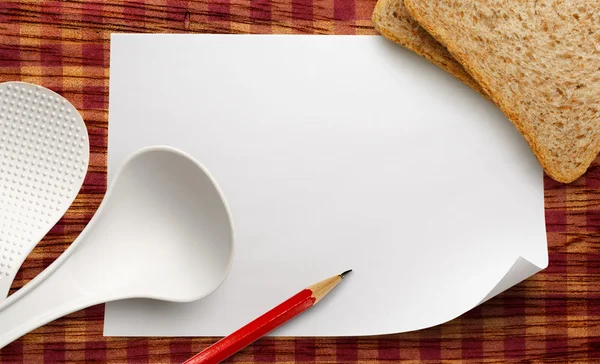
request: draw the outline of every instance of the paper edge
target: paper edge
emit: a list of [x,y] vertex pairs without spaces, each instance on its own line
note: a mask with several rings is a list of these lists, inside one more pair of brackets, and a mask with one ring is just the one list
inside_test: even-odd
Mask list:
[[[548,267],[548,259],[541,265],[536,264],[522,256],[518,256],[506,271],[501,278],[486,295],[473,306],[468,306],[457,315],[439,323],[409,330],[390,332],[385,332],[368,335],[347,335],[343,336],[329,335],[318,335],[313,337],[317,338],[322,337],[332,337],[330,338],[343,337],[376,336],[398,334],[417,331],[445,324],[459,317],[474,308],[484,303],[492,298],[518,284],[544,269]],[[106,326],[107,325],[103,325],[103,337],[155,337],[151,335],[127,335],[115,333],[107,333]],[[181,337],[210,337],[212,336],[194,335],[185,335]],[[278,337],[292,337],[288,335],[281,335]],[[106,323],[106,311],[104,317],[104,324]],[[177,337],[175,336],[163,336],[162,337]]]

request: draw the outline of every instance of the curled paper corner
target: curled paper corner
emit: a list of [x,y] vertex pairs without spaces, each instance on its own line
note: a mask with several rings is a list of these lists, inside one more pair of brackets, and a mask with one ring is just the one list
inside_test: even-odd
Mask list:
[[459,317],[474,308],[484,303],[490,299],[505,291],[536,274],[548,266],[548,256],[547,250],[541,260],[527,259],[522,256],[518,256],[493,287],[477,304],[470,306],[448,319],[438,323],[426,325],[406,331],[414,331],[433,327],[447,323]]
[[525,258],[521,255],[514,259],[512,264],[498,277],[501,277],[489,292],[480,300],[475,304],[467,305],[459,312],[444,320],[420,326],[402,332],[414,331],[433,327],[447,323],[459,317],[474,308],[484,303],[490,299],[518,284],[534,275],[544,269],[548,267],[548,255],[546,250],[540,258],[534,257],[530,259]]
[[541,263],[535,263],[521,256],[518,257],[507,271],[502,278],[494,287],[477,305],[477,306],[510,288],[525,280],[544,269],[548,267],[548,256],[547,253]]

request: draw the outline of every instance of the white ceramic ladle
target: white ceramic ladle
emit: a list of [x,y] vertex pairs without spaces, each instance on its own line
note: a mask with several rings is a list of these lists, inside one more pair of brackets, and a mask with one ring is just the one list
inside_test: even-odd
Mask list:
[[182,152],[169,147],[150,147],[137,152],[128,158],[112,182],[99,209],[83,232],[57,260],[27,285],[0,304],[0,349],[30,331],[55,319],[84,308],[101,303],[128,298],[147,298],[177,302],[189,302],[207,296],[219,287],[229,272],[233,255],[234,236],[232,220],[227,204],[217,185],[205,169],[196,161]]

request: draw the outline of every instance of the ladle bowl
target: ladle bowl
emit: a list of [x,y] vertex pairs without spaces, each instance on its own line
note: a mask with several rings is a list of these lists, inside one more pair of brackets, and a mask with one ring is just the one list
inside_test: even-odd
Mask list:
[[193,158],[174,148],[161,146],[142,149],[129,157],[113,180],[97,212],[83,232],[61,256],[42,273],[0,305],[0,348],[32,330],[69,313],[101,303],[128,298],[146,298],[177,302],[189,302],[205,297],[217,289],[228,275],[232,262],[234,246],[234,233],[232,219],[226,201],[217,185],[208,172]]

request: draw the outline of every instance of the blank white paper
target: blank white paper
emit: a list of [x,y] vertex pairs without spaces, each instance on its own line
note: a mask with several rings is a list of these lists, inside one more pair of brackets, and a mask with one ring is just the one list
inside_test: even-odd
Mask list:
[[236,231],[236,253],[232,271],[223,285],[209,297],[187,305],[138,299],[111,303],[106,307],[105,334],[111,336],[225,336],[305,287],[350,268],[355,272],[321,303],[278,330],[272,335],[343,336],[394,333],[426,328],[452,319],[546,267],[548,259],[545,228],[542,171],[522,137],[496,106],[427,61],[379,36],[133,35],[112,35],[111,49],[108,171],[110,180],[127,155],[146,145],[172,145],[192,155],[212,173],[231,207]]

